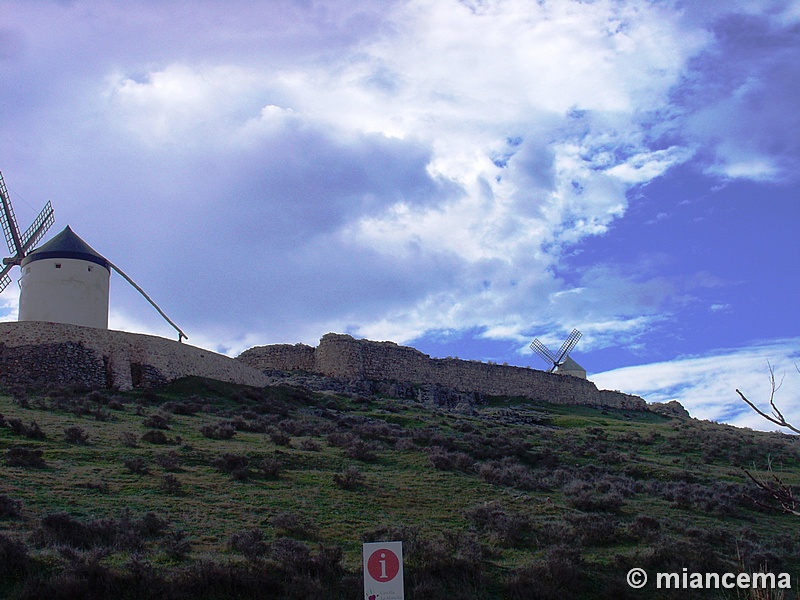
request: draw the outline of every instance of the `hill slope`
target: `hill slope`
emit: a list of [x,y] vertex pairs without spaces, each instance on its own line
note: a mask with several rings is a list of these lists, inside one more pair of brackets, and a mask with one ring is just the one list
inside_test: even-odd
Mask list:
[[[767,459],[786,483],[797,484],[800,459],[796,438],[644,412],[538,403],[516,398],[490,398],[487,404],[437,408],[398,398],[317,391],[283,384],[258,389],[190,377],[150,391],[120,393],[71,389],[15,390],[0,399],[0,471],[0,595],[16,598],[114,597],[119,598],[360,598],[360,554],[362,541],[402,539],[406,555],[406,598],[413,599],[461,598],[671,597],[650,585],[635,593],[624,582],[633,565],[654,572],[751,572],[763,568],[790,573],[796,589],[800,560],[796,518],[759,508],[741,467],[766,466]],[[691,597],[693,590],[681,590],[673,597]]]

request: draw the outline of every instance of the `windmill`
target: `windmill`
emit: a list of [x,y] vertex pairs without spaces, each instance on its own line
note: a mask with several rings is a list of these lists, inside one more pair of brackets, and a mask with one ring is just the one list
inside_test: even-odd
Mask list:
[[55,322],[108,329],[109,289],[110,274],[113,269],[137,290],[178,333],[178,342],[188,337],[161,309],[140,286],[117,266],[97,252],[68,227],[40,247],[35,246],[54,222],[53,210],[49,202],[28,230],[20,234],[5,184],[0,173],[0,219],[12,257],[3,260],[4,267],[0,274],[0,292],[11,282],[8,273],[13,266],[20,266],[22,273],[20,281],[19,320]]
[[3,268],[0,272],[0,293],[12,282],[8,274],[14,266],[19,266],[23,260],[42,238],[55,221],[52,207],[49,200],[32,225],[23,233],[20,232],[3,177],[0,171],[0,209],[0,221],[11,256],[3,259]]
[[562,345],[557,354],[552,352],[538,339],[534,339],[530,345],[531,349],[545,361],[552,365],[548,372],[553,372],[586,378],[586,373],[584,369],[568,356],[572,351],[582,335],[577,329],[573,329]]

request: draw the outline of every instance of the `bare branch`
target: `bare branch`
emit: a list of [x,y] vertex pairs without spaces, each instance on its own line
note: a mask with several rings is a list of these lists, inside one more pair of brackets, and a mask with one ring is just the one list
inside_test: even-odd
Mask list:
[[[775,403],[775,394],[782,387],[784,376],[779,383],[776,380],[773,367],[768,363],[770,374],[771,389],[769,403],[772,410],[772,415],[768,414],[759,408],[752,402],[737,388],[736,391],[743,401],[749,405],[755,412],[768,421],[785,428],[795,433],[800,434],[800,428],[798,428],[788,422]],[[799,373],[800,367],[795,365]]]
[[748,496],[745,496],[755,504],[766,509],[785,513],[800,516],[797,501],[794,496],[794,490],[783,482],[779,477],[772,472],[771,465],[767,468],[774,481],[770,482],[761,475],[755,476],[745,469],[741,468],[744,472],[757,487],[771,496],[780,506],[770,505]]

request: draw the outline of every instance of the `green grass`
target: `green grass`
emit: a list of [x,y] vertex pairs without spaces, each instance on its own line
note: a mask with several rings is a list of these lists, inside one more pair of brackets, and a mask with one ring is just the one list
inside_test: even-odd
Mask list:
[[[156,390],[123,394],[70,392],[30,393],[28,407],[0,395],[0,412],[8,419],[35,421],[47,435],[46,440],[31,440],[0,427],[0,453],[16,445],[41,449],[48,467],[41,469],[2,465],[0,494],[23,502],[20,517],[0,519],[0,535],[25,542],[33,559],[27,575],[68,568],[67,563],[36,537],[43,516],[64,511],[84,522],[153,512],[187,535],[192,545],[187,556],[176,562],[152,539],[144,544],[145,559],[170,571],[210,558],[242,565],[244,560],[228,543],[233,533],[260,528],[267,544],[281,535],[270,522],[280,513],[293,512],[309,520],[314,526],[298,538],[312,549],[319,544],[341,547],[345,571],[359,577],[362,538],[381,528],[398,529],[418,540],[409,562],[409,598],[439,598],[460,581],[470,580],[473,591],[462,597],[495,598],[509,592],[519,569],[530,565],[548,590],[576,579],[557,571],[552,552],[565,545],[578,552],[579,562],[567,563],[584,575],[571,593],[591,598],[600,586],[624,581],[625,565],[648,560],[653,548],[679,542],[701,553],[707,547],[718,564],[735,565],[741,547],[756,557],[760,551],[796,578],[800,564],[800,544],[785,540],[787,531],[797,531],[797,517],[761,510],[741,498],[741,492],[752,491],[739,467],[764,466],[770,456],[786,484],[799,484],[800,455],[796,438],[736,429],[707,422],[675,420],[651,413],[527,402],[518,398],[493,398],[470,415],[431,410],[415,402],[374,398],[367,402],[284,386],[261,390],[190,377]],[[237,419],[256,424],[257,415],[273,429],[288,419],[304,423],[311,431],[291,437],[290,447],[275,445],[267,432],[238,431],[232,439],[209,439],[200,434],[202,426]],[[141,441],[135,449],[121,443],[124,433],[145,434],[144,419],[169,402],[196,402],[203,409],[193,415],[170,414],[168,437],[180,442],[164,446]],[[498,541],[499,531],[481,530],[464,513],[487,502],[499,505],[506,515],[521,518],[526,532],[514,545]],[[278,480],[255,476],[241,482],[215,468],[214,461],[225,454],[247,455],[251,460],[278,459],[284,466]],[[485,455],[513,442],[519,444],[506,461],[545,483],[531,486],[511,480],[499,486],[480,474],[504,457]],[[420,539],[460,557],[469,538],[487,553],[469,569],[451,556],[448,568],[437,571],[433,550],[423,552]],[[362,437],[378,457],[373,461],[356,460],[327,440],[332,431]],[[471,469],[435,469],[427,453],[433,448],[471,456]],[[334,476],[353,464],[363,473],[364,485],[345,490],[334,484]],[[120,569],[131,559],[130,549],[107,548],[102,563]],[[67,444],[62,431],[76,425],[88,432],[90,446]],[[156,464],[154,457],[172,450],[180,456],[181,468],[171,473]],[[0,592],[23,594],[22,575],[3,581],[0,569]],[[100,421],[71,412],[77,406],[105,410],[111,420]],[[134,474],[123,464],[126,457],[147,460],[149,474]],[[162,488],[162,478],[169,473],[179,480],[182,494],[168,494]],[[637,530],[644,515],[657,522],[657,532],[645,535]],[[609,529],[588,540],[583,519]],[[604,494],[619,495],[618,505],[591,508]],[[303,439],[317,441],[319,451],[301,449]],[[691,566],[692,555],[672,557]],[[116,409],[107,408],[108,399],[116,400]]]

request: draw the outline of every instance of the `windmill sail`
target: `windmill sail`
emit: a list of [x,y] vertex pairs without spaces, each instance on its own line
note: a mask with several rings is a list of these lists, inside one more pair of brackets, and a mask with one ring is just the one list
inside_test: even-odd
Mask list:
[[3,259],[3,268],[0,272],[0,293],[12,282],[8,274],[12,267],[19,265],[27,254],[35,247],[55,221],[53,209],[49,201],[31,225],[24,233],[20,233],[16,218],[2,173],[0,171],[0,221],[9,250],[11,256]]
[[534,339],[530,345],[531,349],[546,362],[551,364],[550,372],[556,371],[560,367],[568,360],[569,355],[583,334],[574,328],[562,345],[557,353],[554,353],[538,339]]

